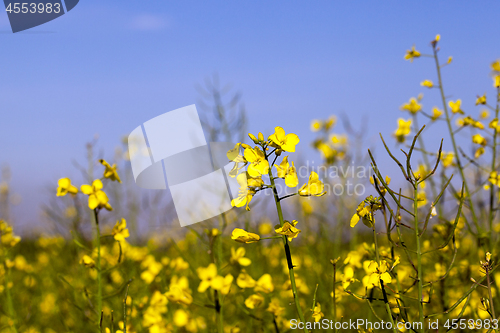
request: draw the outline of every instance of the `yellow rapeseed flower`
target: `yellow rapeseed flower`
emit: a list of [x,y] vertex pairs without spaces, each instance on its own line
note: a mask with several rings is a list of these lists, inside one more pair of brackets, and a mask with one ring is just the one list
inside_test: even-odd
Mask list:
[[450,108],[452,113],[456,113],[463,114],[465,113],[461,110],[461,102],[463,102],[459,99],[454,102],[455,101],[449,101],[448,105],[449,105]]
[[245,252],[246,254],[245,248],[241,247],[235,250],[235,248],[231,246],[231,255],[230,262],[233,263],[237,263],[242,266],[248,266],[252,263],[250,259],[245,257]]
[[97,208],[102,209],[100,208],[105,208],[108,210],[112,210],[112,208],[108,202],[109,200],[105,192],[102,191],[103,185],[101,180],[97,179],[93,181],[92,185],[85,184],[81,186],[81,192],[89,196],[88,203],[89,208],[93,210]]
[[264,274],[257,280],[256,285],[254,288],[254,292],[259,292],[270,293],[274,291],[274,285],[272,281],[272,277],[271,275],[266,273],[267,274]]
[[275,228],[275,232],[278,234],[282,235],[287,236],[288,240],[291,241],[298,236],[298,235],[301,231],[301,230],[295,227],[298,222],[294,219],[291,223],[288,221],[284,221],[283,226],[277,225]]
[[256,284],[256,282],[243,268],[237,278],[236,283],[239,287],[244,289],[247,288],[254,288]]
[[103,159],[100,159],[100,163],[104,166],[105,166],[105,170],[103,175],[104,177],[113,181],[117,181],[121,184],[121,180],[117,172],[117,165],[115,164],[111,165]]
[[281,316],[285,310],[285,308],[281,307],[280,304],[279,299],[275,298],[272,298],[266,311],[271,313],[276,317]]
[[486,104],[486,94],[482,95],[484,96],[477,96],[477,98],[475,104],[475,105],[484,104],[482,105]]
[[170,281],[169,289],[165,294],[169,301],[180,304],[189,305],[193,302],[193,298],[191,295],[191,291],[189,288],[189,282],[187,277],[183,276],[179,278],[175,274]]
[[411,133],[411,129],[412,119],[405,120],[399,117],[398,122],[398,127],[394,133],[394,137],[395,136],[397,141],[401,143],[405,142],[407,136]]
[[383,259],[380,263],[380,265],[375,261],[372,260],[364,263],[364,267],[367,274],[363,279],[363,283],[369,290],[376,286],[380,287],[380,280],[382,280],[385,285],[391,283],[392,281],[391,275],[387,272],[388,266],[387,262]]
[[415,49],[415,48],[414,44],[411,49],[412,50],[407,50],[405,55],[404,58],[406,60],[410,60],[410,62],[413,62],[414,58],[417,58],[421,56],[421,53]]
[[256,234],[252,233],[250,233],[244,230],[239,228],[235,228],[232,233],[231,238],[232,239],[242,243],[252,243],[256,242],[260,240],[260,236]]
[[285,184],[289,187],[296,187],[298,184],[298,179],[296,171],[296,169],[293,162],[291,168],[288,162],[288,156],[285,156],[282,161],[279,165],[275,165],[277,172],[279,178],[284,178],[285,180]]
[[259,307],[263,304],[264,300],[264,298],[262,295],[258,294],[253,294],[246,299],[244,303],[246,307],[250,309],[254,309]]
[[95,266],[95,262],[90,256],[86,255],[84,255],[80,261],[80,264],[82,264],[86,267],[90,268],[94,268]]
[[479,134],[474,134],[472,138],[473,143],[478,144],[484,146],[487,144],[487,140],[482,136]]
[[323,192],[324,188],[324,184],[323,183],[319,178],[316,172],[312,171],[310,175],[307,183],[305,184],[299,189],[298,194],[301,196],[323,196],[327,192]]
[[434,86],[432,81],[428,80],[425,80],[421,82],[421,86],[427,87],[428,88],[432,88]]
[[78,188],[71,184],[71,180],[68,178],[62,178],[58,180],[58,186],[56,195],[59,196],[64,196],[69,193],[74,195],[78,193]]
[[408,103],[402,105],[400,108],[403,111],[408,111],[413,114],[414,114],[421,110],[422,108],[422,106],[415,97],[411,97]]
[[316,305],[313,310],[312,316],[315,322],[319,322],[324,316],[324,315],[321,311],[321,307],[320,303],[316,303]]
[[312,119],[311,126],[311,130],[312,132],[316,132],[320,130],[322,126],[322,122],[320,120],[314,119],[313,121]]
[[279,127],[275,127],[275,133],[268,137],[271,142],[270,146],[277,148],[284,151],[291,152],[295,152],[295,146],[299,143],[300,139],[297,135],[292,133],[286,134],[285,133],[284,129],[278,126]]
[[265,159],[265,155],[263,151],[258,147],[253,148],[246,148],[244,151],[244,157],[250,164],[247,169],[248,174],[252,177],[257,177],[263,174],[267,174],[269,169],[269,162]]
[[131,235],[129,235],[129,231],[127,228],[126,221],[123,217],[122,219],[117,221],[114,227],[113,226],[112,234],[115,240],[119,241],[123,241]]
[[432,111],[433,113],[431,117],[432,120],[435,120],[439,118],[443,113],[443,111],[436,107],[433,107]]

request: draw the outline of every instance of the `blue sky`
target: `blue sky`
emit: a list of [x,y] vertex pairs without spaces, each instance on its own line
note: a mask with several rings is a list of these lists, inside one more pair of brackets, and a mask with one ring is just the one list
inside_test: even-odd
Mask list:
[[[46,194],[45,187],[61,177],[79,175],[70,163],[74,158],[84,164],[84,144],[99,132],[99,145],[109,158],[123,136],[145,121],[165,112],[194,103],[198,97],[195,87],[216,72],[224,83],[231,83],[242,93],[249,118],[249,131],[270,133],[278,125],[300,136],[305,148],[313,138],[309,128],[310,119],[346,112],[354,125],[363,119],[369,120],[369,136],[375,140],[378,131],[388,136],[396,128],[396,119],[404,115],[398,107],[419,92],[425,92],[423,103],[428,110],[439,103],[437,91],[427,91],[418,84],[425,79],[436,80],[432,59],[418,59],[412,64],[403,60],[404,52],[414,44],[423,52],[430,52],[429,43],[437,33],[441,34],[442,60],[452,55],[455,61],[444,70],[445,88],[452,98],[462,98],[466,111],[476,115],[479,109],[474,107],[475,94],[493,93],[488,64],[500,57],[500,45],[498,41],[500,3],[496,0],[474,3],[463,1],[386,1],[382,2],[366,1],[286,1],[110,1],[82,0],[71,12],[51,22],[21,33],[11,34],[6,12],[0,11],[0,101],[0,164],[10,166],[13,171],[13,189],[24,198],[16,210],[24,214],[23,225],[37,220],[37,207]],[[438,130],[427,135],[431,139],[442,136]]]

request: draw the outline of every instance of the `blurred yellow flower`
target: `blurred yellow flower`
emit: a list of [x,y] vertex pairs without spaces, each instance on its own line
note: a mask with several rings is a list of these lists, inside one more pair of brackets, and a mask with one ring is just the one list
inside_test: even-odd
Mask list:
[[413,114],[414,114],[421,110],[422,108],[422,106],[415,97],[411,97],[408,103],[402,105],[400,108],[403,111],[408,111]]
[[473,143],[478,144],[484,146],[487,144],[487,140],[482,136],[479,134],[475,134],[474,136],[473,134],[472,141]]
[[90,268],[94,268],[95,266],[95,262],[90,256],[86,255],[84,255],[80,261],[80,264],[82,264],[86,267]]
[[435,120],[439,118],[443,113],[444,112],[436,107],[433,107],[432,112],[433,112],[431,118],[433,120]]
[[271,275],[266,273],[267,274],[264,274],[257,280],[256,285],[254,288],[255,293],[256,292],[260,292],[269,293],[274,291],[274,285],[272,281],[272,277]]
[[92,185],[81,185],[81,192],[89,196],[88,203],[89,208],[93,210],[97,208],[105,208],[108,210],[112,210],[112,207],[108,204],[109,199],[104,191],[102,191],[103,185],[101,180],[97,179],[93,181]]
[[[213,287],[214,281],[218,276],[217,272],[217,268],[215,264],[211,263],[210,265],[205,268],[201,267],[197,268],[197,272],[198,276],[201,280],[201,282],[198,288],[198,292],[202,293],[206,291],[209,287]],[[219,281],[215,281],[215,286],[219,288],[216,289],[221,289],[221,282]]]
[[236,283],[240,288],[254,288],[256,284],[256,282],[243,268],[237,278]]
[[235,228],[232,233],[231,238],[232,239],[239,242],[244,243],[252,243],[256,242],[260,240],[260,236],[254,233],[250,233],[244,230],[239,228]]
[[282,235],[287,236],[288,240],[291,241],[298,236],[298,235],[301,231],[301,230],[295,227],[298,222],[294,219],[291,223],[288,221],[284,221],[283,226],[277,225],[275,228],[275,232],[278,234]]
[[405,55],[404,58],[406,60],[410,60],[410,62],[413,62],[414,58],[417,58],[421,56],[420,52],[415,49],[415,46],[412,46],[411,50],[407,50]]
[[327,192],[323,192],[324,188],[324,184],[323,183],[319,178],[316,172],[312,171],[310,175],[307,183],[305,184],[299,189],[298,194],[301,196],[323,196]]
[[428,80],[425,80],[421,82],[421,86],[427,87],[428,88],[432,88],[434,86],[432,81]]
[[285,309],[286,308],[281,307],[280,304],[279,299],[275,298],[272,298],[266,311],[271,313],[276,317],[278,317],[282,315]]
[[322,126],[322,122],[320,120],[314,119],[313,121],[312,119],[311,126],[311,130],[312,132],[316,132],[320,130]]
[[58,186],[56,196],[64,196],[68,193],[73,194],[73,195],[78,193],[78,188],[71,184],[71,180],[68,178],[62,178],[58,180]]
[[492,171],[494,172],[491,172],[488,179],[490,183],[496,186],[500,186],[500,176],[496,171]]
[[319,322],[324,316],[324,315],[321,311],[321,307],[320,303],[316,303],[316,305],[313,310],[312,316],[315,322]]
[[192,303],[193,299],[191,295],[191,291],[189,288],[189,282],[187,277],[183,276],[179,278],[175,274],[171,280],[170,284],[169,289],[165,294],[169,301],[181,304],[188,305]]
[[484,96],[478,96],[476,100],[475,105],[484,104],[482,105],[486,104],[486,94],[482,95]]
[[[3,246],[8,248],[13,247],[22,239],[20,237],[14,234],[13,229],[6,221],[2,220],[0,220],[0,242]],[[2,254],[2,250],[0,247],[0,254]],[[2,276],[0,273],[0,277]],[[1,264],[0,267],[2,267]]]
[[188,313],[182,309],[179,309],[174,312],[174,314],[173,321],[175,326],[179,327],[183,327],[187,325],[190,319]]
[[381,260],[380,265],[375,261],[372,260],[364,263],[364,267],[367,274],[363,279],[363,283],[369,290],[376,286],[381,287],[380,282],[382,280],[384,284],[388,284],[392,282],[391,275],[387,272],[388,266],[386,260]]
[[454,160],[454,153],[452,152],[445,153],[443,152],[441,156],[441,160],[444,167],[448,167],[451,166]]
[[250,259],[245,257],[245,252],[246,254],[245,248],[241,247],[239,247],[236,251],[234,247],[231,247],[231,255],[230,262],[233,263],[237,263],[242,266],[248,266],[252,263]]
[[300,139],[297,135],[292,133],[286,135],[284,129],[278,126],[279,127],[275,127],[275,133],[268,137],[271,142],[270,146],[289,152],[295,152],[295,146],[299,143]]
[[121,184],[121,180],[117,172],[117,165],[115,164],[111,165],[103,159],[100,159],[100,163],[104,166],[105,166],[104,177],[113,181],[117,181]]
[[259,307],[263,304],[264,300],[264,297],[259,294],[253,294],[246,299],[244,303],[246,307],[250,309],[254,309]]
[[394,133],[394,137],[395,136],[397,141],[401,143],[405,142],[407,136],[411,133],[411,129],[412,119],[405,120],[399,117],[398,122],[398,127]]
[[123,217],[121,220],[117,221],[115,225],[112,230],[112,234],[115,240],[120,241],[124,241],[126,237],[127,239],[129,236],[129,231],[127,228],[126,221]]
[[461,110],[461,102],[463,102],[459,99],[454,102],[455,101],[449,101],[448,105],[449,105],[450,108],[452,113],[456,113],[463,114],[465,113]]

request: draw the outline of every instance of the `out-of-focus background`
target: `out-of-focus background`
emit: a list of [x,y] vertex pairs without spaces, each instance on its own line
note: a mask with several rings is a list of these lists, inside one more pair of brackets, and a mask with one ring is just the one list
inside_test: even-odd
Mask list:
[[[446,71],[444,79],[452,98],[462,98],[465,111],[473,108],[477,94],[494,92],[490,80],[486,79],[490,71],[489,64],[500,55],[498,39],[500,3],[488,0],[477,4],[462,2],[406,2],[396,1],[374,2],[276,2],[112,1],[82,0],[71,12],[51,22],[24,32],[12,34],[5,11],[0,12],[0,165],[11,169],[12,213],[18,234],[38,226],[41,208],[60,177],[72,177],[80,184],[83,180],[75,164],[86,166],[86,144],[96,138],[95,155],[112,160],[123,137],[143,122],[170,110],[196,103],[200,111],[201,90],[219,79],[221,89],[227,84],[232,85],[227,98],[241,93],[238,105],[246,110],[248,131],[269,134],[279,125],[301,137],[298,154],[304,160],[321,162],[319,156],[309,148],[314,136],[309,127],[311,119],[346,114],[355,129],[366,123],[368,142],[379,150],[378,133],[390,136],[397,126],[397,117],[409,117],[398,108],[410,98],[423,91],[422,105],[428,110],[439,103],[438,94],[420,86],[419,82],[425,79],[435,80],[431,59],[419,59],[411,64],[403,59],[404,52],[414,44],[423,53],[431,53],[429,43],[438,32],[442,37],[441,60],[454,55],[452,65]],[[425,135],[431,141],[440,137],[438,130]],[[445,150],[450,150],[450,143],[445,139]]]

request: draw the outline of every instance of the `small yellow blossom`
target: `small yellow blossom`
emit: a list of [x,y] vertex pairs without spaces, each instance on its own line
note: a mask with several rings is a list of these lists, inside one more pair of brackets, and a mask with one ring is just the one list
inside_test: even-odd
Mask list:
[[277,225],[275,228],[275,232],[278,234],[282,235],[287,236],[288,240],[291,241],[298,236],[298,235],[301,231],[301,230],[295,227],[298,222],[294,219],[291,223],[288,221],[284,221],[283,226]]
[[102,191],[103,185],[101,180],[97,179],[93,181],[92,185],[85,185],[87,184],[81,186],[81,191],[85,194],[89,196],[88,203],[89,208],[93,210],[97,208],[105,208],[108,210],[112,210],[112,207],[108,204],[109,199],[104,191]]
[[431,119],[434,120],[438,119],[443,113],[444,112],[436,107],[434,107],[433,106]]
[[413,98],[410,98],[409,102],[401,106],[400,109],[403,111],[408,111],[413,114],[414,114],[421,110],[422,109],[422,105],[420,104],[416,98],[412,97]]
[[275,317],[279,317],[280,316],[284,313],[285,309],[286,308],[281,307],[280,304],[279,300],[276,298],[272,298],[266,311],[272,313]]
[[299,143],[300,139],[297,135],[292,133],[286,135],[284,129],[278,126],[279,127],[275,127],[275,133],[268,137],[271,142],[271,146],[287,152],[295,152],[295,146]]
[[320,120],[314,119],[313,121],[312,119],[311,126],[311,130],[312,132],[316,132],[320,130],[322,126],[322,122]]
[[193,298],[191,295],[191,291],[189,288],[189,282],[187,277],[183,276],[179,278],[175,274],[170,281],[169,290],[165,294],[169,301],[180,304],[189,305],[193,302]]
[[239,247],[236,251],[234,247],[232,247],[231,250],[231,255],[230,262],[233,263],[237,263],[242,266],[248,266],[252,263],[250,259],[245,257],[245,248],[241,247]]
[[319,322],[324,316],[324,315],[321,311],[321,307],[320,303],[316,303],[316,305],[313,310],[312,316],[315,322]]
[[407,136],[411,133],[411,129],[412,119],[405,120],[399,117],[398,122],[398,127],[394,133],[394,137],[395,136],[397,141],[401,143],[405,142]]
[[479,134],[475,134],[474,136],[473,134],[472,141],[473,143],[478,144],[484,146],[487,144],[487,140],[482,136]]
[[232,239],[242,243],[252,243],[256,242],[260,240],[260,236],[256,234],[252,233],[250,233],[244,230],[239,228],[235,228],[232,233],[231,238]]
[[421,53],[415,49],[415,46],[412,46],[411,50],[407,50],[405,55],[404,58],[406,60],[410,60],[410,62],[413,62],[414,58],[417,58],[421,56]]
[[308,182],[301,187],[297,193],[301,196],[323,196],[327,192],[323,192],[324,186],[323,182],[320,180],[316,172],[312,171],[309,177],[309,178]]
[[244,156],[247,162],[251,162],[247,169],[248,174],[252,177],[258,177],[263,174],[267,174],[269,169],[269,162],[265,159],[265,155],[263,151],[258,147],[253,148],[246,148],[244,151]]
[[256,284],[256,282],[243,268],[237,278],[236,283],[240,288],[254,288]]
[[447,167],[451,166],[454,160],[454,154],[453,152],[449,152],[447,153],[442,153],[441,158],[441,162],[442,160],[443,167]]
[[488,179],[490,183],[496,186],[500,186],[500,176],[496,171],[492,171],[494,172],[491,172]]
[[90,268],[94,268],[95,266],[95,262],[90,256],[86,255],[84,255],[80,261],[80,264],[82,264],[86,267]]
[[117,172],[117,168],[116,164],[111,165],[103,159],[100,159],[100,163],[104,166],[105,166],[104,177],[113,181],[117,181],[121,184],[121,180]]
[[73,195],[78,193],[78,188],[71,184],[71,182],[69,178],[62,178],[58,180],[58,186],[56,195],[59,196],[64,196],[68,193],[73,194]]
[[257,280],[256,285],[254,288],[254,292],[259,292],[270,293],[274,291],[274,285],[272,281],[272,277],[271,275],[266,273],[267,274],[264,274]]
[[456,113],[463,114],[465,113],[461,110],[461,102],[463,102],[459,99],[454,102],[455,101],[449,101],[448,105],[449,105],[450,108],[452,113]]
[[129,231],[127,228],[126,221],[123,217],[121,220],[117,221],[114,227],[113,226],[112,234],[115,240],[119,241],[123,241],[131,235],[129,235]]
[[474,156],[476,159],[480,157],[480,156],[484,154],[485,150],[484,147],[480,147],[475,151]]
[[479,96],[477,97],[475,105],[484,104],[482,105],[486,104],[486,94],[482,95],[484,96]]
[[262,295],[258,294],[253,294],[246,299],[244,303],[246,307],[250,309],[254,309],[259,307],[263,304],[264,300],[264,298]]
[[350,227],[355,227],[359,221],[361,219],[365,225],[371,228],[373,227],[375,222],[374,217],[374,213],[382,208],[382,206],[379,202],[380,198],[376,198],[372,196],[369,196],[363,201],[358,205],[356,213],[352,217],[350,223]]
[[284,178],[285,180],[285,184],[289,187],[296,187],[298,184],[298,179],[295,166],[294,167],[293,161],[291,168],[288,162],[288,156],[285,156],[280,164],[275,166],[277,170],[277,174],[279,178]]
[[371,289],[376,286],[381,287],[380,282],[382,280],[384,284],[388,284],[392,282],[392,276],[387,272],[388,268],[388,265],[386,261],[382,260],[379,265],[376,261],[372,260],[364,263],[364,268],[368,275],[363,279],[363,283],[367,288]]
[[428,88],[432,88],[434,85],[432,81],[428,80],[425,80],[421,82],[421,86],[427,87]]

